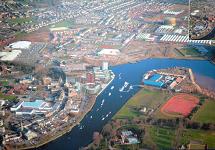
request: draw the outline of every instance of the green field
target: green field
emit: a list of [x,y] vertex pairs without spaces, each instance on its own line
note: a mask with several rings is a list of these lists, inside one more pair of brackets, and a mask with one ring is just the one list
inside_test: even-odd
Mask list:
[[187,56],[200,56],[200,54],[198,50],[196,48],[192,47],[185,47],[183,48],[179,50],[178,50],[182,55]]
[[215,147],[215,131],[208,131],[200,130],[188,129],[183,131],[183,136],[181,138],[181,144],[187,144],[191,141],[198,141],[203,143],[201,144],[207,144],[208,146],[208,148],[214,149]]
[[156,149],[161,149],[159,150],[165,149],[169,149],[173,147],[173,143],[175,138],[175,129],[169,128],[163,128],[154,126],[151,126],[147,127],[147,128],[149,135],[148,140],[144,142],[147,144],[145,145],[150,144],[149,146],[150,146],[152,141],[153,144],[152,145],[156,144]]
[[2,80],[1,82],[0,80],[0,85],[4,86],[8,86],[9,84],[10,83],[6,80]]
[[71,20],[67,20],[54,24],[55,25],[50,25],[51,28],[66,27],[68,28],[73,26],[74,24],[74,20],[70,19]]
[[0,99],[9,100],[15,100],[16,98],[16,96],[10,95],[4,95],[4,94],[0,92]]
[[20,24],[28,22],[30,23],[34,23],[34,20],[32,18],[28,17],[29,18],[19,18],[11,19],[7,19],[7,22],[10,24],[14,24],[19,23]]
[[167,100],[169,95],[166,91],[159,91],[144,89],[142,89],[130,99],[128,101],[117,113],[114,117],[114,119],[118,119],[127,118],[131,119],[135,117],[139,117],[141,114],[139,110],[143,108],[144,107],[151,108],[155,109],[156,108]]
[[209,100],[208,99],[194,115],[192,119],[194,121],[202,123],[215,123],[215,110],[214,112],[215,105],[215,101]]

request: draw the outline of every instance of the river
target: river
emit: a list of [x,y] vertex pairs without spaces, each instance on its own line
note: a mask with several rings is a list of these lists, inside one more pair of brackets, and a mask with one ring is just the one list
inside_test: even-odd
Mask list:
[[[141,83],[142,75],[150,70],[179,66],[180,67],[187,67],[192,68],[194,73],[200,76],[204,76],[210,78],[214,80],[215,78],[215,65],[214,65],[208,61],[200,60],[186,60],[166,59],[162,59],[155,58],[151,59],[147,59],[134,64],[127,64],[115,66],[111,68],[116,76],[110,85],[98,96],[95,104],[91,111],[88,113],[80,123],[80,125],[73,128],[70,132],[59,138],[37,149],[40,150],[76,150],[89,144],[92,140],[93,132],[97,131],[101,131],[102,128],[111,118],[123,105],[130,98],[139,90],[139,87],[135,86]],[[129,87],[132,84],[134,88],[127,92],[120,92],[119,89],[123,86],[125,81],[129,83]]]

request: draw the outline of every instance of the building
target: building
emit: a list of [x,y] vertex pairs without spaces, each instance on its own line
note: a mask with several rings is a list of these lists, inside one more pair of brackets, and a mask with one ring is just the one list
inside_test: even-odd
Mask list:
[[97,53],[99,54],[97,55],[113,55],[114,56],[115,55],[116,56],[120,54],[120,51],[117,49],[103,49]]
[[133,135],[135,134],[131,131],[126,131],[128,130],[124,131],[121,132],[122,144],[136,144],[140,143],[136,136],[137,135]]
[[8,48],[17,49],[28,49],[30,47],[31,43],[30,41],[18,41],[16,42],[15,42],[9,45]]
[[169,17],[165,19],[165,24],[173,26],[176,26],[177,23],[176,18],[172,17]]
[[165,84],[159,80],[163,77],[163,76],[159,74],[155,74],[151,75],[148,79],[143,79],[143,84],[148,86],[152,86],[162,88]]
[[22,115],[29,114],[27,115],[38,114],[42,114],[53,110],[53,108],[51,104],[42,100],[36,100],[32,102],[28,101],[29,102],[24,101],[21,101],[17,103],[17,104],[10,108],[12,109],[9,110],[16,112],[16,115]]
[[68,90],[68,97],[74,97],[78,95],[78,93],[74,90],[76,89],[70,88]]
[[16,59],[22,52],[21,50],[13,50],[10,52],[0,52],[0,60],[3,61],[12,61]]
[[80,110],[80,105],[75,103],[74,102],[71,106],[71,112],[74,113],[78,113]]
[[46,85],[50,85],[52,80],[50,77],[43,77],[43,84]]
[[108,70],[108,62],[103,62],[102,70],[104,70],[102,71]]
[[37,137],[37,133],[34,132],[30,130],[29,129],[27,133],[25,133],[25,136],[27,140],[30,140]]
[[101,90],[101,86],[99,83],[98,85],[92,84],[88,84],[84,87],[86,88],[86,92],[89,94],[93,94],[91,95],[96,94]]
[[94,72],[87,72],[86,77],[86,83],[94,83],[95,81],[95,76]]

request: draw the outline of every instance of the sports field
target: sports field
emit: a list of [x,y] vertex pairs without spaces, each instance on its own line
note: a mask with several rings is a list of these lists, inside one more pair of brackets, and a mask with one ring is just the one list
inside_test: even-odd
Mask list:
[[[152,126],[148,126],[146,129],[147,131],[145,139],[145,141],[143,140],[146,145],[150,144],[149,145],[149,146],[153,145],[155,145],[151,147],[154,149],[158,149],[162,150],[169,149],[173,147],[173,143],[175,138],[175,129],[166,127],[160,128],[162,127]],[[147,135],[148,133],[148,137]]]
[[193,108],[196,107],[199,102],[199,100],[198,98],[188,94],[178,94],[174,96],[170,99],[165,104],[161,109],[161,112],[166,115],[181,115],[185,117],[189,115]]

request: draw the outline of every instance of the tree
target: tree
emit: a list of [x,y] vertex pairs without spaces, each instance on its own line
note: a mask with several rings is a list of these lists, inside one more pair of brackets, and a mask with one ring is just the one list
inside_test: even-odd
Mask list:
[[194,129],[198,129],[200,126],[201,125],[197,122],[193,122],[191,125],[192,128]]
[[101,140],[101,136],[99,132],[94,132],[93,135],[93,142],[97,147],[99,145]]
[[201,127],[201,129],[205,130],[209,130],[210,128],[210,124],[208,123],[203,123]]
[[102,135],[105,137],[109,138],[113,129],[112,130],[112,126],[110,124],[106,124],[103,129],[102,131]]

